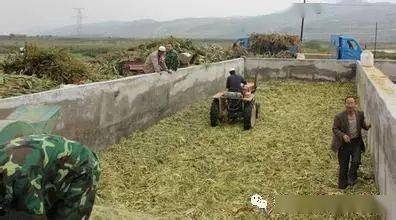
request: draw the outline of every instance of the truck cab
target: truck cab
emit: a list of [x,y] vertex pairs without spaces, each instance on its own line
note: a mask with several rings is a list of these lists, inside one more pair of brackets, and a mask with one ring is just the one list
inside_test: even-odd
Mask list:
[[363,50],[357,40],[352,37],[345,36],[341,35],[334,35],[332,36],[331,37],[331,46],[333,47],[334,51],[334,55],[336,59],[343,60],[360,60],[361,55]]

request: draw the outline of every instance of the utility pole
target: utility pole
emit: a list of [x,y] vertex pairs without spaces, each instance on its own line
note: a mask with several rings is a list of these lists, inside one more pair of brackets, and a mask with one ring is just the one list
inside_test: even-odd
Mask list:
[[81,36],[82,30],[82,21],[84,17],[82,11],[83,10],[85,9],[83,8],[74,8],[75,11],[76,9],[76,16],[74,16],[76,19],[76,32],[77,36]]
[[374,59],[376,56],[377,43],[378,29],[378,22],[376,22],[375,34],[375,38],[374,51]]
[[[303,35],[304,27],[305,13],[305,7],[303,7],[303,15],[302,19],[301,30],[300,40],[302,43],[303,39]],[[306,4],[306,0],[304,0],[304,4]]]

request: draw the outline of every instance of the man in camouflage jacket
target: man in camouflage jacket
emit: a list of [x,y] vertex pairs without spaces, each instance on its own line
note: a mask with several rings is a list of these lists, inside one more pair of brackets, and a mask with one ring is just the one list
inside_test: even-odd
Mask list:
[[95,196],[100,174],[100,169],[97,156],[85,146],[80,143],[63,138],[63,137],[51,135],[33,135],[15,139],[0,146],[0,210],[3,215],[14,212],[22,212],[30,216],[34,219],[89,219],[95,199]]

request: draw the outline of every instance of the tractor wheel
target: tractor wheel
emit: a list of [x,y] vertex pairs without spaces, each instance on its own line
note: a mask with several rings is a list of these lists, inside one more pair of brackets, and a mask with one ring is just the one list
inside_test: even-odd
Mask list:
[[255,103],[256,107],[256,119],[259,119],[260,118],[260,114],[261,104],[259,103]]
[[247,130],[248,130],[254,127],[256,120],[257,112],[256,105],[251,102],[249,104],[248,102],[244,110],[244,129]]
[[219,101],[217,100],[213,100],[212,105],[211,103],[210,118],[211,126],[214,127],[218,125],[219,106]]

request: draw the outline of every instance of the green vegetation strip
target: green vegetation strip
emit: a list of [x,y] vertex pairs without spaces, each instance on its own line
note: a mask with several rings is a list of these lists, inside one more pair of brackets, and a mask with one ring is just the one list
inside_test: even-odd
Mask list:
[[[210,127],[208,118],[210,99],[197,103],[143,131],[134,134],[111,148],[100,153],[103,172],[97,201],[99,205],[111,205],[134,212],[145,213],[152,216],[194,218],[256,217],[263,215],[250,210],[250,197],[257,192],[269,201],[271,196],[282,195],[295,195],[378,194],[374,184],[370,155],[365,154],[358,184],[344,191],[337,190],[337,171],[338,165],[335,155],[330,150],[332,120],[334,115],[344,109],[343,100],[346,95],[355,95],[353,83],[325,83],[293,81],[270,81],[260,84],[257,94],[258,101],[262,103],[261,117],[253,130],[243,131],[242,123],[227,124],[214,128]],[[301,219],[316,218],[312,216],[300,216]],[[286,216],[272,216],[281,219]]]

